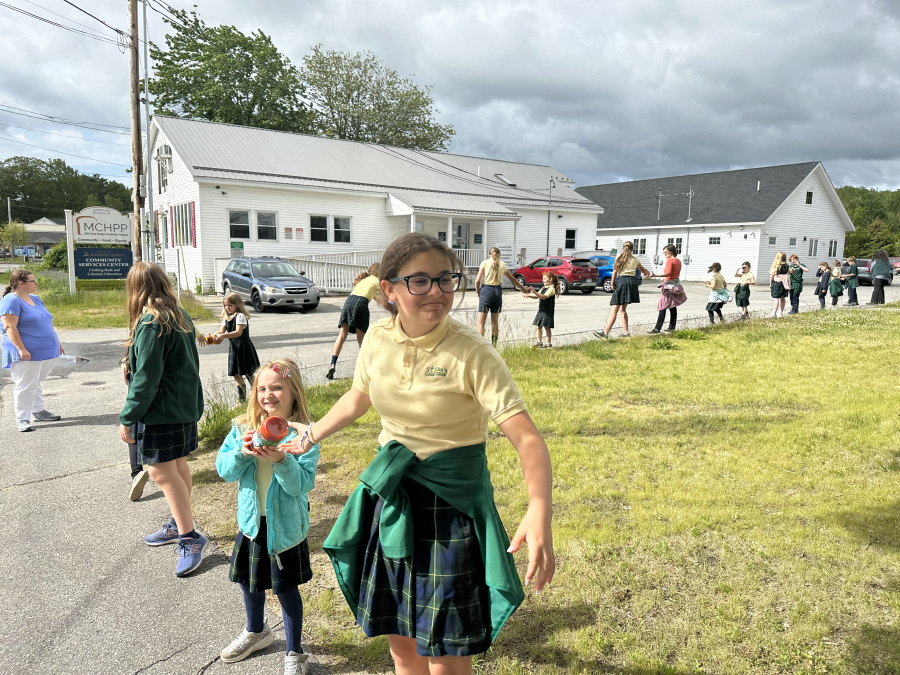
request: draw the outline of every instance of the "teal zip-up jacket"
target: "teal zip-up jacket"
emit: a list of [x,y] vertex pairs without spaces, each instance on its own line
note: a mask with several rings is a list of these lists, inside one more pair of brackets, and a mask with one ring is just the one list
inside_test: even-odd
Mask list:
[[332,561],[339,585],[351,609],[357,615],[364,553],[371,530],[371,514],[379,496],[385,501],[379,521],[379,541],[386,558],[409,558],[413,553],[412,505],[400,484],[405,476],[417,481],[473,520],[485,571],[485,580],[489,590],[492,642],[508,619],[524,599],[524,591],[511,554],[507,552],[510,543],[496,508],[484,444],[462,447],[439,452],[419,461],[414,453],[396,440],[379,449],[375,458],[360,476],[360,483],[350,497],[323,546]]
[[[265,514],[267,521],[267,540],[268,552],[276,558],[276,562],[281,566],[278,554],[301,543],[307,537],[309,528],[309,505],[307,495],[315,486],[315,473],[320,454],[320,445],[316,444],[310,451],[302,455],[287,454],[282,462],[272,463],[273,475],[266,497]],[[219,474],[226,482],[238,481],[238,508],[237,519],[240,532],[254,540],[258,536],[261,514],[257,504],[256,481],[256,458],[246,456],[241,452],[243,431],[236,423],[223,443],[216,459],[216,467]],[[298,434],[292,427],[285,440],[289,440]]]

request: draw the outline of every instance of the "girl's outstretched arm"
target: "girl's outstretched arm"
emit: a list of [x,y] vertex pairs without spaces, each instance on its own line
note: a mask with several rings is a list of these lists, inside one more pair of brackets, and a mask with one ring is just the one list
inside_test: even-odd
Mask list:
[[[324,439],[347,426],[365,414],[371,406],[369,395],[352,386],[348,392],[343,395],[323,418],[315,423],[312,432],[316,443],[320,443]],[[291,454],[301,454],[312,449],[313,444],[307,440],[298,437],[285,444],[278,446],[278,450]],[[305,425],[288,421],[289,425],[302,433],[306,429]]]
[[551,527],[552,505],[552,470],[548,448],[528,413],[521,412],[504,421],[498,426],[518,452],[529,497],[529,506],[525,516],[511,541],[510,552],[517,552],[524,541],[528,545],[529,561],[525,577],[526,584],[533,579],[537,593],[551,581],[556,569]]

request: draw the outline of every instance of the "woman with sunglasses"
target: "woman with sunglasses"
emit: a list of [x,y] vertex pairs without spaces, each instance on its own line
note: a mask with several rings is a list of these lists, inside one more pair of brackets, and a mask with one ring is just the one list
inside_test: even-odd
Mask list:
[[45,410],[42,392],[42,383],[51,372],[56,358],[64,353],[53,326],[52,317],[36,293],[36,279],[33,273],[27,270],[16,270],[11,273],[9,282],[0,301],[0,324],[2,356],[2,367],[10,370],[15,385],[13,394],[18,432],[32,432],[31,421],[58,421],[61,417]]

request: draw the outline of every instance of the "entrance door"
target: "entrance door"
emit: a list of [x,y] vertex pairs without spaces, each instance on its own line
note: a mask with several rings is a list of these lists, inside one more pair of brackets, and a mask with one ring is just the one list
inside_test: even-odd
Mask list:
[[453,236],[452,247],[455,249],[467,249],[469,240],[469,223],[459,223],[461,224],[453,223]]

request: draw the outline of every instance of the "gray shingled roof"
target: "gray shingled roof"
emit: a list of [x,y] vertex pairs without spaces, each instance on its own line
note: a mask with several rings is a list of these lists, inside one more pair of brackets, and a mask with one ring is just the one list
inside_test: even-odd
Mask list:
[[[692,187],[694,194],[691,200],[691,225],[702,224],[763,222],[782,204],[796,187],[818,166],[819,162],[802,163],[643,180],[579,187],[575,191],[593,201],[604,209],[604,213],[598,215],[598,229],[612,229],[664,225],[683,225],[688,217],[688,199],[686,195]],[[658,192],[661,188],[663,196],[657,223]]]

